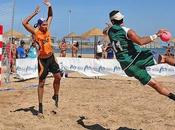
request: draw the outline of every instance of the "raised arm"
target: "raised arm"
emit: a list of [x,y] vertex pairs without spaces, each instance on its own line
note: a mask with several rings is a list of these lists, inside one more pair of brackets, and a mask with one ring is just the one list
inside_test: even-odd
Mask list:
[[52,4],[48,1],[50,0],[45,0],[43,1],[44,3],[48,8],[48,15],[47,20],[48,24],[48,28],[49,30],[50,26],[53,16],[53,13],[51,5]]
[[27,29],[26,30],[33,34],[35,34],[35,31],[33,26],[29,24],[29,21],[35,16],[39,13],[40,8],[41,7],[37,6],[34,12],[29,16],[22,21],[23,26]]

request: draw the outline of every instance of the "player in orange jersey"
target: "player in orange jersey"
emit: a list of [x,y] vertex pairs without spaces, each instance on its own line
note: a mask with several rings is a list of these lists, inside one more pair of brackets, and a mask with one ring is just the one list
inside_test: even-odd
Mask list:
[[43,0],[44,4],[48,7],[48,18],[46,19],[40,18],[37,22],[34,27],[30,24],[29,23],[30,20],[39,13],[41,7],[37,6],[34,12],[29,16],[25,19],[22,21],[23,25],[26,29],[28,31],[35,37],[35,41],[37,42],[39,46],[38,57],[38,70],[39,76],[38,95],[39,109],[38,114],[43,114],[43,104],[42,106],[44,89],[45,80],[49,72],[51,72],[53,75],[54,79],[53,86],[54,90],[54,94],[52,98],[55,102],[55,106],[58,107],[59,90],[60,86],[60,82],[61,78],[59,65],[57,63],[54,56],[53,51],[51,44],[51,37],[49,31],[50,26],[53,16],[52,7],[50,2],[48,1],[50,0]]

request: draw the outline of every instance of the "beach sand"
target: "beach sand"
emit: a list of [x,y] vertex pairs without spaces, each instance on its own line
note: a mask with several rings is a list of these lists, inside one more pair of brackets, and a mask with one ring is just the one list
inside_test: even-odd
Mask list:
[[[62,78],[61,82],[59,108],[55,109],[53,100],[51,98],[53,94],[52,84],[53,80],[53,77],[48,77],[46,81],[43,104],[44,106],[44,118],[42,119],[37,116],[38,105],[37,98],[37,86],[38,80],[37,78],[19,82],[11,77],[11,82],[7,84],[2,84],[0,91],[0,130],[108,130],[106,129],[115,130],[175,130],[175,102],[165,97],[160,95],[151,88],[147,86],[142,86],[138,81],[133,78],[123,77],[116,75],[110,75],[98,78],[92,77],[87,77],[75,72],[74,73],[70,73],[68,78]],[[161,77],[156,79],[163,85],[167,86],[171,90],[175,92],[174,86],[175,82],[174,77]],[[89,58],[93,57],[93,55],[84,54],[83,57]],[[72,56],[68,53],[68,57]]]
[[[114,75],[105,76],[98,79],[86,77],[75,72],[74,73],[70,73],[68,78],[62,78],[61,82],[60,95],[59,107],[56,111],[54,104],[51,98],[53,93],[52,84],[53,78],[51,77],[47,78],[45,88],[43,106],[44,104],[44,118],[42,119],[37,116],[38,105],[37,100],[37,85],[38,79],[33,79],[21,82],[12,81],[11,83],[2,85],[0,93],[0,130],[88,130],[104,130],[108,129],[113,130],[151,130],[175,130],[175,102],[165,97],[160,95],[151,88],[142,86],[136,79]],[[169,89],[175,92],[175,82],[174,77],[162,77],[157,79],[162,85],[166,85]],[[5,91],[5,88],[14,88],[11,90]],[[53,110],[57,112],[55,115],[52,111]]]

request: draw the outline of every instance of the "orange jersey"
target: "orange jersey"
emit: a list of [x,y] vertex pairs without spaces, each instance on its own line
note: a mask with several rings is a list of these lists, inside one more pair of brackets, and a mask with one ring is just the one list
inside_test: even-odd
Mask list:
[[52,56],[53,50],[51,45],[52,45],[50,34],[48,31],[45,33],[41,32],[38,28],[35,32],[36,34],[35,35],[35,39],[38,43],[40,48],[39,51],[38,56],[41,58],[46,58],[50,56],[51,54]]

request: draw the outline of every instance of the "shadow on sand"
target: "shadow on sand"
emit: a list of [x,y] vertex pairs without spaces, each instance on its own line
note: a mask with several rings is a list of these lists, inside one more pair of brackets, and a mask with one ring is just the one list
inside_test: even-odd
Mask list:
[[32,107],[24,108],[20,108],[10,112],[18,112],[22,111],[26,112],[30,112],[34,115],[36,115],[34,116],[38,115],[38,112],[35,108],[34,110],[35,106],[30,106]]
[[[105,128],[98,124],[88,125],[85,124],[83,120],[87,119],[83,116],[78,117],[81,118],[77,120],[77,123],[82,126],[82,127],[87,129],[90,130],[111,130],[109,128]],[[117,129],[115,130],[143,130],[141,129],[136,129],[124,127],[120,127]]]

